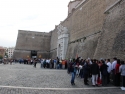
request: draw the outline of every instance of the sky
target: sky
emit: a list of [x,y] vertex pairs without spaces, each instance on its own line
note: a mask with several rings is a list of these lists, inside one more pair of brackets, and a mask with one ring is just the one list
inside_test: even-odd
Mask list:
[[0,46],[7,47],[15,47],[18,33],[18,30],[26,30],[35,31],[44,32],[48,32],[54,29],[55,27],[55,25],[57,25],[67,17],[68,13],[68,5],[69,1],[73,1],[71,0],[0,0]]

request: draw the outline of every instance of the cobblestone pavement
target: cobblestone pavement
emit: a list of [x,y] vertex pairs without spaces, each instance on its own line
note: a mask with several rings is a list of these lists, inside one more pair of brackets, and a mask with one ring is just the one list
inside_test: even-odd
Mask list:
[[87,86],[84,85],[83,80],[84,79],[76,78],[75,84],[76,82],[76,85],[75,86],[71,86],[70,82],[71,76],[69,73],[68,75],[66,70],[47,69],[41,69],[39,64],[38,63],[36,68],[33,67],[33,65],[15,64],[9,65],[10,64],[6,65],[0,64],[0,94],[124,94],[125,92],[125,91],[121,91],[121,89],[116,87],[108,86],[110,87],[92,87],[91,85]]

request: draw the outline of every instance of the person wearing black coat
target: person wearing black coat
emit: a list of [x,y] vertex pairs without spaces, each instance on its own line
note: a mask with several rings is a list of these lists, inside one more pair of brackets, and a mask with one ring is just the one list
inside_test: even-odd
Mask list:
[[34,59],[34,67],[36,68],[37,61],[38,60]]
[[75,76],[76,74],[77,66],[74,61],[71,63],[71,69],[70,69],[72,77],[71,78],[71,85],[75,85]]
[[90,85],[88,83],[88,79],[90,71],[90,66],[88,61],[87,60],[83,67],[84,80],[84,84],[86,85]]
[[92,84],[93,86],[98,85],[98,81],[97,83],[98,79],[99,69],[98,63],[97,65],[96,60],[94,60],[91,66],[91,70],[90,68],[92,76]]
[[108,66],[106,65],[104,61],[102,61],[102,67],[101,65],[100,69],[102,76],[102,86],[103,86],[107,85],[107,81],[108,71],[107,70]]

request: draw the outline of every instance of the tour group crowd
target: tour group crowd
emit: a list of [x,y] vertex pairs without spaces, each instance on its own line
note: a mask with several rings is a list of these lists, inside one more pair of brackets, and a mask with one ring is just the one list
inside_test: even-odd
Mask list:
[[[67,73],[70,74],[71,74],[71,85],[75,85],[75,78],[76,76],[79,77],[84,80],[84,84],[87,85],[89,85],[90,81],[92,84],[92,86],[108,86],[109,84],[113,84],[115,86],[123,86],[121,87],[124,91],[125,89],[125,62],[122,60],[115,58],[117,57],[112,58],[112,62],[111,63],[110,59],[99,59],[101,60],[93,59],[89,59],[91,58],[86,59],[82,59],[79,57],[78,57],[75,59],[63,60],[59,60],[58,56],[56,59],[31,59],[30,61],[26,59],[24,60],[21,59],[17,61],[16,59],[14,62],[19,62],[20,64],[24,63],[25,64],[29,64],[34,65],[35,69],[36,67],[36,65],[39,61],[41,69],[42,68],[57,69],[67,69]],[[91,80],[91,81],[89,80],[90,78]]]

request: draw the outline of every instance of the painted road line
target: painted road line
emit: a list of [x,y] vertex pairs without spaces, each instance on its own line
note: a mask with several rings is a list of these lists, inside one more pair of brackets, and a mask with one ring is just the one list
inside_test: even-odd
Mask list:
[[20,89],[26,89],[39,90],[93,90],[106,89],[119,89],[121,87],[96,87],[90,88],[92,87],[88,88],[41,88],[37,87],[39,88],[33,87],[27,87],[13,86],[0,86],[0,88],[7,88]]

